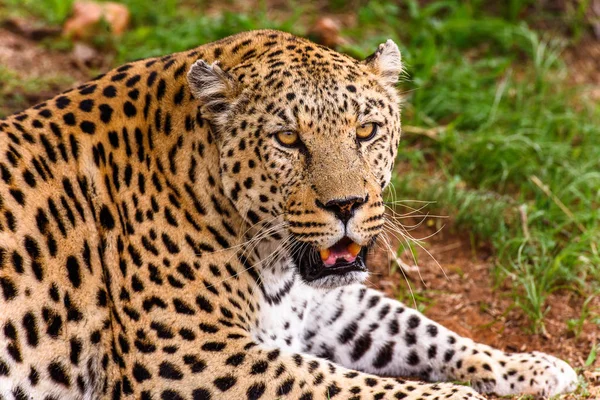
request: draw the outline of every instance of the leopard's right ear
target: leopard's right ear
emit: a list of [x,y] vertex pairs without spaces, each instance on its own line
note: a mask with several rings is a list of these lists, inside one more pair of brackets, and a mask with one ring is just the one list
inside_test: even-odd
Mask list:
[[191,67],[187,75],[188,82],[192,93],[195,98],[200,101],[202,108],[210,114],[216,114],[225,111],[228,103],[240,93],[240,86],[232,75],[220,68],[218,62],[209,64],[203,60],[197,60]]
[[403,66],[400,51],[398,47],[392,40],[388,39],[385,43],[380,44],[377,50],[362,62],[369,67],[371,71],[381,78],[382,83],[394,87],[398,81],[399,75],[403,70]]

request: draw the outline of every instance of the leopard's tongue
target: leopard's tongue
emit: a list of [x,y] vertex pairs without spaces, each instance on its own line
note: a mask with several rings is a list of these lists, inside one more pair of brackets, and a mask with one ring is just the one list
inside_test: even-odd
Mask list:
[[354,262],[357,256],[361,249],[361,246],[349,240],[344,240],[344,239],[327,249],[320,250],[320,256],[322,260],[326,267],[330,267],[334,265],[340,259],[345,261],[349,263]]

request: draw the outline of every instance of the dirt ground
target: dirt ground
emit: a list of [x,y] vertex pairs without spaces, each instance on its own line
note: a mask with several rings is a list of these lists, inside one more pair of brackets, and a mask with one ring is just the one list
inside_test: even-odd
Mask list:
[[[21,111],[25,103],[33,105],[53,96],[62,91],[68,89],[63,82],[69,82],[68,85],[75,86],[91,78],[93,74],[87,67],[77,60],[73,53],[66,53],[48,50],[42,47],[38,42],[7,29],[0,27],[0,66],[16,73],[18,81],[34,81],[57,82],[48,84],[40,85],[40,90],[26,90],[21,88],[14,82],[0,82],[0,92],[4,97],[1,104],[0,115],[8,115],[13,112]],[[1,86],[7,84],[11,86],[10,92]]]
[[570,80],[576,85],[581,85],[585,87],[585,91],[593,101],[600,102],[600,39],[589,37],[582,40],[580,44],[575,48],[570,48],[566,50],[564,57],[569,67]]
[[42,47],[35,41],[31,40],[8,29],[0,28],[0,65],[17,71],[24,77],[29,78],[68,73],[72,75],[74,79],[83,80],[87,79],[87,75],[76,63],[71,54],[47,50]]
[[[580,334],[576,335],[567,329],[567,320],[579,318],[583,300],[570,292],[553,293],[548,300],[549,308],[545,320],[546,334],[533,334],[527,330],[528,322],[522,311],[514,306],[510,294],[512,289],[505,283],[494,289],[494,280],[491,274],[494,259],[490,250],[484,247],[473,249],[467,232],[455,232],[449,219],[444,229],[425,241],[431,257],[422,250],[418,250],[419,270],[410,267],[415,263],[409,256],[401,258],[407,265],[405,278],[399,268],[392,268],[390,258],[382,251],[377,252],[370,262],[373,273],[371,284],[393,297],[401,299],[411,307],[413,300],[408,289],[407,280],[416,294],[415,299],[417,306],[423,308],[426,315],[460,334],[510,352],[539,350],[561,357],[577,368],[582,368],[593,346],[600,342],[600,331],[598,326],[590,321],[584,321]],[[73,53],[65,53],[44,49],[37,42],[12,31],[0,28],[0,65],[16,70],[23,77],[37,77],[55,74],[67,74],[72,77],[74,86],[90,78],[92,73]],[[580,85],[588,85],[592,97],[600,100],[600,42],[591,40],[582,45],[581,51],[568,50],[566,57],[572,72],[572,83]],[[564,399],[600,398],[600,356],[593,366],[580,370],[588,382],[589,397],[568,395]],[[57,87],[53,90],[28,95],[27,101],[32,105],[68,87]],[[436,227],[428,227],[427,220],[421,227],[411,232],[415,238],[428,237],[436,231]],[[600,310],[600,298],[595,298],[589,306],[593,310]]]

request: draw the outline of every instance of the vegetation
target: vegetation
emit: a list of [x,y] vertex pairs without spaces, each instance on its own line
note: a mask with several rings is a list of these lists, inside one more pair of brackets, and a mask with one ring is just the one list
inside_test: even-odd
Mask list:
[[25,108],[29,106],[31,102],[39,100],[42,93],[51,96],[58,91],[74,82],[72,78],[66,75],[58,75],[39,77],[22,78],[16,70],[0,65],[0,119],[11,113],[4,110],[16,110]]
[[[491,6],[491,2],[442,0],[423,2],[408,0],[397,2],[380,0],[363,5],[352,1],[352,9],[356,11],[356,22],[340,33],[348,42],[339,49],[357,57],[364,57],[385,39],[392,38],[401,46],[406,73],[400,88],[404,95],[404,124],[407,128],[396,163],[402,172],[394,177],[395,197],[436,201],[427,208],[432,212],[449,214],[461,230],[472,232],[474,242],[488,242],[495,248],[497,281],[511,280],[515,302],[530,317],[534,330],[542,330],[548,295],[557,290],[572,290],[587,300],[600,293],[600,258],[598,246],[600,233],[600,108],[569,83],[561,52],[570,40],[576,40],[583,35],[586,0],[561,15],[548,15],[536,11],[529,0],[514,0]],[[100,36],[96,45],[115,54],[115,63],[182,50],[241,31],[260,28],[274,28],[305,35],[320,11],[333,12],[348,11],[348,3],[334,0],[317,5],[291,3],[275,19],[264,2],[250,11],[236,12],[236,1],[225,2],[221,7],[233,10],[217,13],[206,12],[208,6],[189,0],[159,0],[150,5],[144,0],[121,0],[130,8],[133,27],[121,37]],[[53,0],[30,1],[8,0],[2,15],[24,15],[47,19],[49,24],[60,24],[68,15],[71,1]],[[555,22],[569,36],[548,36],[535,28],[543,19]],[[589,310],[585,301],[580,320],[567,321],[576,329],[584,318],[600,320],[597,310]],[[7,72],[0,70],[0,93],[7,94]]]

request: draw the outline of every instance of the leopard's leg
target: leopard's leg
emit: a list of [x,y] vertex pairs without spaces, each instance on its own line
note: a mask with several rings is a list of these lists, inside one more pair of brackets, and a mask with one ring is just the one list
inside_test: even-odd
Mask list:
[[501,395],[524,393],[539,396],[547,396],[567,392],[574,389],[577,378],[576,373],[567,363],[552,356],[537,352],[531,353],[509,354],[463,337],[430,320],[417,311],[362,285],[353,285],[329,291],[325,295],[317,296],[307,314],[312,320],[305,323],[304,344],[306,352],[324,356],[347,367],[383,376],[418,376],[430,381],[449,380],[470,381],[473,387],[483,393],[492,392]]
[[[145,380],[136,388],[141,391],[134,398],[151,399],[254,399],[285,399],[304,400],[339,399],[350,400],[394,399],[417,400],[435,398],[454,400],[481,400],[485,399],[471,388],[445,383],[434,384],[406,381],[393,378],[385,378],[350,370],[326,360],[309,355],[290,352],[280,349],[257,344],[245,330],[233,327],[225,328],[209,325],[220,330],[212,334],[216,342],[207,342],[199,349],[191,350],[196,343],[182,343],[179,349],[180,355],[173,355],[173,362],[156,363],[140,361],[135,364],[134,376],[139,380],[151,376],[157,378]],[[192,372],[191,379],[180,379],[182,372]],[[183,358],[183,366],[177,367],[178,358]],[[218,349],[215,343],[223,343]]]

